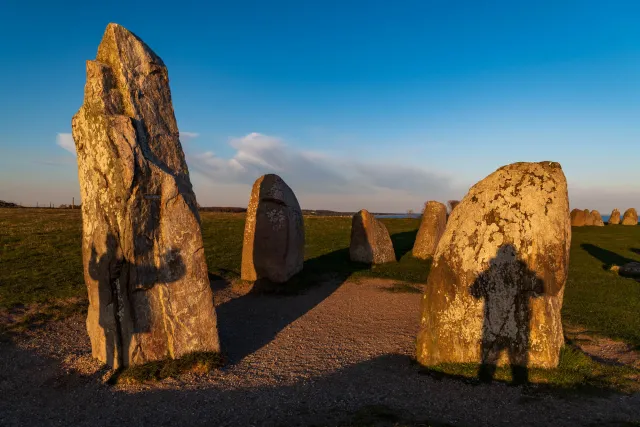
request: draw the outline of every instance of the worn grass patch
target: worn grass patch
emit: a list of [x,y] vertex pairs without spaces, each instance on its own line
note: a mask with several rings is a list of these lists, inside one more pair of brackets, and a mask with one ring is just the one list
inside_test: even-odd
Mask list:
[[113,385],[122,384],[139,384],[151,381],[159,381],[168,378],[174,378],[187,373],[203,375],[221,367],[224,365],[224,359],[219,353],[207,352],[195,352],[186,355],[179,359],[167,359],[130,367],[115,371],[106,383]]
[[[552,391],[588,393],[624,392],[628,393],[640,391],[640,370],[625,366],[603,364],[592,359],[577,349],[566,345],[561,351],[559,367],[552,369],[533,368],[528,370],[529,383],[539,385],[546,391]],[[475,364],[442,364],[428,368],[422,368],[422,372],[438,378],[448,377],[478,383],[478,374],[479,366]],[[510,366],[496,368],[494,381],[503,382],[511,382],[512,378]]]

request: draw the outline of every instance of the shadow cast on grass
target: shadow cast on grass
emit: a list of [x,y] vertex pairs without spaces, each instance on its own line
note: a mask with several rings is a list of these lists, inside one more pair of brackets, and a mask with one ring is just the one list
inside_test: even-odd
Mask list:
[[348,248],[344,248],[304,261],[304,270],[283,284],[275,284],[264,281],[257,281],[249,293],[231,300],[217,307],[218,326],[222,351],[230,364],[236,363],[271,342],[279,332],[319,304],[334,292],[355,272],[370,268],[365,264],[354,263],[350,261]]
[[616,265],[620,266],[634,261],[633,259],[627,258],[616,253],[592,244],[587,243],[583,243],[580,247],[592,256],[598,260],[603,264],[603,269],[608,270],[612,265]]
[[405,254],[411,251],[414,245],[418,230],[417,229],[411,231],[401,232],[391,235],[391,239],[393,244],[396,260],[400,261]]

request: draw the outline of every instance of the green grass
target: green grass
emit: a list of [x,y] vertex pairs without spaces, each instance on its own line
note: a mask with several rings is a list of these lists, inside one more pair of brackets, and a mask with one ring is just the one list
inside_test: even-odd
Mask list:
[[[411,252],[419,224],[419,219],[382,219],[391,236],[399,262],[372,266],[350,262],[348,253],[351,223],[351,217],[305,217],[305,263],[303,273],[297,280],[309,281],[330,273],[346,277],[376,277],[396,279],[409,282],[421,283],[426,281],[430,263],[414,258]],[[240,267],[242,251],[242,241],[244,226],[244,214],[201,213],[203,236],[208,267],[210,272],[229,280],[237,279],[240,275]]]
[[[589,392],[600,393],[609,391],[640,392],[640,370],[631,367],[605,364],[595,361],[577,349],[567,345],[561,350],[559,367],[552,369],[528,369],[529,383],[548,386],[547,391],[556,390],[562,392]],[[448,377],[459,378],[478,383],[478,364],[442,364],[437,366],[428,368],[422,368],[423,373],[437,377]],[[511,369],[507,367],[497,367],[493,381],[504,382],[512,382]]]
[[0,308],[6,308],[19,304],[50,303],[56,300],[87,295],[82,271],[81,246],[81,218],[79,210],[36,209],[0,209]]
[[621,277],[607,269],[613,264],[620,265],[630,261],[640,261],[640,226],[617,226],[599,227],[574,227],[572,231],[572,240],[569,278],[566,286],[562,313],[564,322],[585,327],[594,333],[622,340],[640,349],[640,284],[632,279]]

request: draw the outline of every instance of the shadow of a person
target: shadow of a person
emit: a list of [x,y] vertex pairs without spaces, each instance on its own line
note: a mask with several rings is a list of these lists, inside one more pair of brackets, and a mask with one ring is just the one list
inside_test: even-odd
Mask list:
[[531,299],[542,295],[544,291],[544,283],[535,272],[529,269],[524,261],[518,259],[516,248],[510,244],[505,244],[499,248],[494,258],[490,261],[488,269],[480,273],[470,288],[470,294],[475,298],[484,300],[484,316],[481,347],[481,363],[478,374],[480,380],[484,382],[492,381],[502,353],[507,352],[514,385],[528,383],[528,370],[531,306]]
[[103,341],[100,345],[104,348],[106,363],[115,368],[125,367],[135,362],[139,355],[144,359],[144,348],[140,348],[140,340],[136,338],[137,334],[151,332],[154,317],[148,292],[158,283],[166,284],[180,280],[186,273],[186,267],[178,249],[170,249],[161,256],[161,266],[153,265],[153,244],[149,247],[143,262],[139,264],[133,264],[127,261],[115,236],[109,232],[105,242],[105,252],[98,257],[96,248],[92,244],[88,270],[90,277],[97,282],[98,325],[103,330],[103,337],[92,337],[92,341],[96,339]]

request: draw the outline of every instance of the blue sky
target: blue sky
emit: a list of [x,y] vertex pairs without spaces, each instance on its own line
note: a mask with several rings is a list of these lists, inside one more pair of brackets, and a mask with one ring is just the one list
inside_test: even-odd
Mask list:
[[140,36],[168,65],[174,106],[198,201],[203,205],[246,206],[251,182],[262,173],[277,172],[289,183],[305,208],[396,210],[419,209],[424,201],[461,198],[470,186],[504,164],[519,161],[555,160],[562,164],[569,182],[572,207],[599,209],[638,207],[640,170],[636,152],[640,138],[640,2],[553,1],[286,1],[171,2],[66,2],[63,8],[59,4],[5,0],[0,6],[0,199],[24,203],[67,203],[79,193],[74,155],[59,146],[69,142],[70,120],[82,103],[86,59],[93,59],[107,22],[117,22]]

